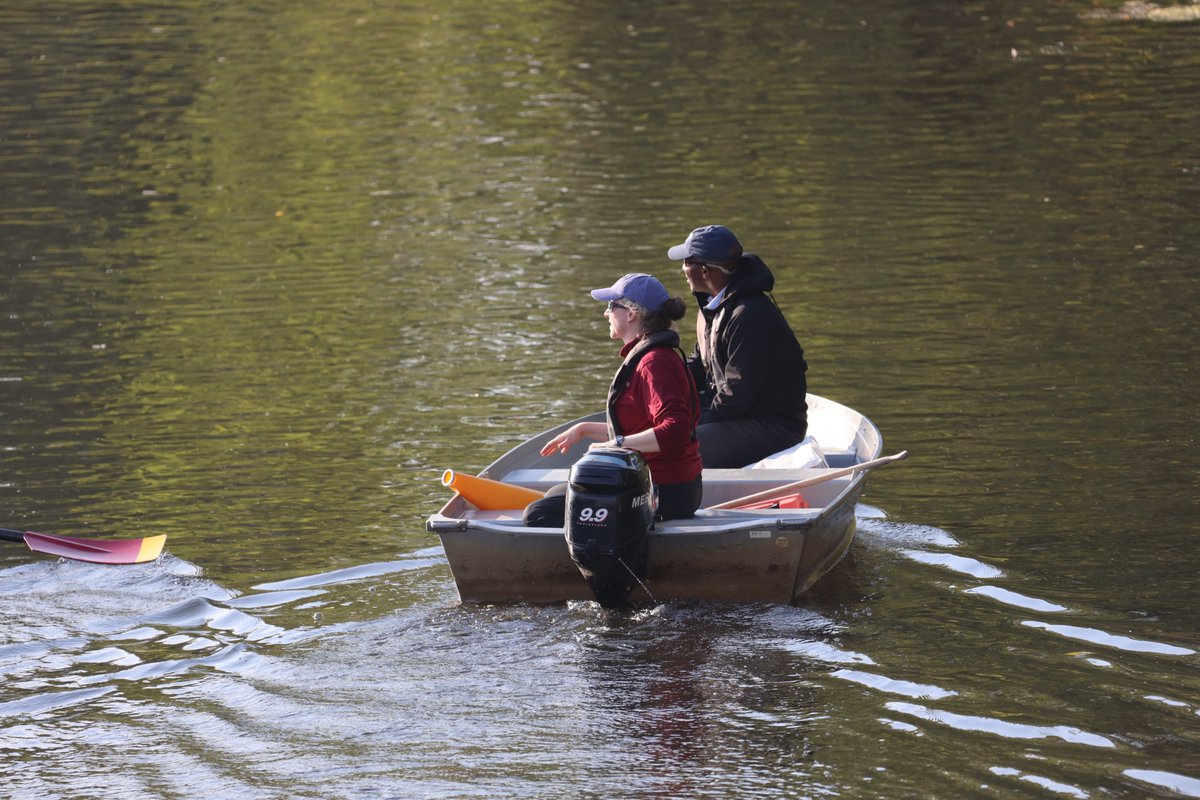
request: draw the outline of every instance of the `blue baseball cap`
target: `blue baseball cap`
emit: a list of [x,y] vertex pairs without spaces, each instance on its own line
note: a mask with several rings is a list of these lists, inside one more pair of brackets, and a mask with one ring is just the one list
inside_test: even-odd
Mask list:
[[710,225],[694,229],[683,243],[670,248],[667,254],[670,259],[675,260],[693,259],[707,263],[728,264],[737,260],[743,254],[743,249],[735,235],[728,228],[718,225]]
[[652,312],[658,312],[671,296],[659,280],[650,275],[641,273],[633,273],[622,276],[611,287],[593,290],[589,293],[594,299],[602,301],[612,301],[627,299]]

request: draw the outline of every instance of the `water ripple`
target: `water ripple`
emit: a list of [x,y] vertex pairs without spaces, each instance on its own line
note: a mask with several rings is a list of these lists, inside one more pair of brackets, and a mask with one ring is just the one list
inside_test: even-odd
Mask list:
[[1058,738],[1070,743],[1095,747],[1112,748],[1116,746],[1112,741],[1102,736],[1086,732],[1072,726],[1041,726],[1017,723],[981,716],[965,715],[931,709],[924,706],[896,701],[884,704],[889,709],[960,730],[989,733],[1007,738],[1027,740]]
[[1150,653],[1162,655],[1183,656],[1196,654],[1195,650],[1183,647],[1107,633],[1096,629],[1077,626],[1059,625],[1030,620],[1021,622],[1026,626],[1045,630],[1065,637],[1103,646],[1131,652]]
[[[205,627],[230,633],[249,640],[267,639],[283,633],[283,629],[237,609],[216,606],[207,599],[198,597],[185,600],[167,608],[141,616],[140,622],[179,628]],[[155,627],[140,626],[130,631],[120,630],[129,622],[118,619],[93,623],[90,627],[94,633],[104,634],[114,638],[130,638],[146,640],[162,635],[162,631]]]
[[831,673],[831,675],[887,693],[903,695],[915,699],[942,699],[957,695],[957,692],[935,686],[888,678],[877,674],[848,669],[840,669]]
[[225,647],[216,653],[204,657],[185,659],[170,659],[141,664],[112,674],[88,676],[79,679],[78,683],[86,685],[114,680],[136,681],[154,677],[181,674],[198,667],[208,667],[227,672],[243,672],[267,662],[265,658],[249,650],[242,644],[233,644]]
[[1185,709],[1190,709],[1189,703],[1158,695],[1145,695],[1144,699],[1171,707]]
[[11,701],[0,703],[0,717],[23,715],[36,715],[84,703],[114,691],[112,685],[92,688],[39,694]]
[[1185,776],[1165,771],[1138,769],[1126,769],[1123,774],[1136,780],[1192,798],[1200,798],[1200,779]]
[[904,546],[957,547],[960,543],[956,537],[942,529],[926,525],[885,521],[870,514],[860,514],[864,506],[860,505],[856,510],[857,534],[867,542],[884,544],[890,546]]
[[1002,603],[1032,611],[1037,611],[1049,613],[1070,611],[1067,607],[994,586],[982,585],[965,590],[964,594],[984,596]]
[[306,589],[338,583],[359,580],[402,571],[422,569],[441,563],[446,563],[440,547],[413,554],[422,557],[386,562],[367,564],[280,581],[260,584],[252,587],[259,590],[281,590]]
[[812,640],[806,641],[776,641],[775,646],[789,653],[813,660],[840,664],[851,663],[872,665],[875,663],[868,655],[842,649],[828,642]]
[[325,594],[324,590],[293,590],[291,591],[276,591],[238,597],[225,601],[228,606],[239,609],[273,607]]
[[1024,773],[1017,769],[1000,767],[992,767],[989,772],[1001,776],[1010,776],[1026,782],[1032,783],[1054,792],[1083,800],[1090,796],[1077,787],[1059,782],[1040,776]]
[[106,647],[99,650],[79,655],[74,658],[75,663],[111,664],[119,666],[130,666],[140,663],[141,659],[136,655],[118,647]]
[[917,550],[906,549],[898,551],[903,555],[919,563],[941,567],[973,577],[983,579],[991,579],[1002,577],[1004,573],[998,568],[972,558],[940,553],[933,553]]
[[163,635],[163,631],[157,628],[145,626],[141,626],[130,630],[113,633],[110,638],[117,640],[149,641],[157,638]]

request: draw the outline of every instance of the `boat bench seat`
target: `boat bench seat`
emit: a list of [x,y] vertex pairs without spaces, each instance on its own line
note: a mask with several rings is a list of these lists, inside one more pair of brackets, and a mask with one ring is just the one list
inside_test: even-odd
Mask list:
[[521,509],[503,510],[485,510],[470,509],[462,515],[467,519],[487,521],[493,523],[521,527],[525,527]]
[[827,463],[830,468],[842,468],[852,466],[858,462],[857,453],[856,448],[851,447],[850,449],[841,451],[832,451],[826,450],[824,453]]
[[535,489],[539,491],[544,491],[558,484],[567,482],[569,478],[569,469],[565,468],[549,469],[539,469],[515,469],[503,477],[504,482],[511,483]]

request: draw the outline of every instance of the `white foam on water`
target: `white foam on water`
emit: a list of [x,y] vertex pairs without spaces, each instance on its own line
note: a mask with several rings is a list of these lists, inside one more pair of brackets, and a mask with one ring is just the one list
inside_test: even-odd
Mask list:
[[857,536],[867,543],[893,547],[902,546],[912,547],[919,546],[952,548],[959,546],[960,542],[952,535],[946,531],[932,526],[887,521],[870,515],[856,516]]
[[864,654],[842,649],[823,641],[807,640],[798,641],[779,641],[774,644],[781,649],[792,654],[819,661],[838,664],[861,664],[874,665],[875,663],[870,657]]

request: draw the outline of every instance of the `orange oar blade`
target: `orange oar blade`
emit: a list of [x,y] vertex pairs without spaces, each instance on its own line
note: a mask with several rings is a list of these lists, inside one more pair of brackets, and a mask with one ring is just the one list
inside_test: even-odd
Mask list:
[[167,536],[159,535],[137,539],[115,540],[95,540],[32,532],[23,532],[22,536],[28,547],[35,552],[86,562],[108,564],[127,564],[140,563],[156,559],[162,551]]
[[530,503],[543,497],[544,493],[532,489],[476,476],[465,475],[447,468],[442,475],[442,484],[462,495],[480,510],[500,510],[523,509]]

